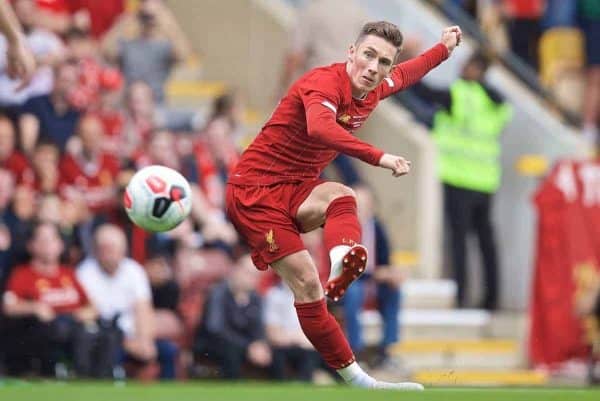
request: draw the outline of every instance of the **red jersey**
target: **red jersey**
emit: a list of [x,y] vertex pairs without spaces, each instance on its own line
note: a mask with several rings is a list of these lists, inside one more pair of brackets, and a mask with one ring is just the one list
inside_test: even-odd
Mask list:
[[73,269],[61,265],[55,275],[49,276],[43,275],[36,271],[29,265],[24,265],[16,268],[9,278],[6,293],[8,297],[15,296],[22,300],[42,302],[52,307],[55,313],[67,313],[89,304],[89,301],[85,292],[76,277]]
[[67,199],[71,196],[73,191],[77,191],[79,195],[83,195],[89,208],[94,212],[99,211],[105,211],[112,208],[116,203],[116,198],[115,181],[120,169],[119,163],[117,159],[111,155],[107,154],[102,154],[94,164],[78,160],[67,153],[60,162],[60,186],[61,192]]
[[310,180],[318,178],[323,170],[340,152],[359,159],[376,166],[384,152],[352,135],[365,121],[381,100],[417,82],[428,72],[448,57],[448,50],[441,42],[420,56],[395,66],[389,77],[384,79],[381,84],[362,99],[353,98],[350,79],[346,71],[346,63],[340,63],[311,70],[294,83],[280,102],[270,119],[242,156],[236,168],[229,178],[229,182],[238,185],[269,185],[278,183]]

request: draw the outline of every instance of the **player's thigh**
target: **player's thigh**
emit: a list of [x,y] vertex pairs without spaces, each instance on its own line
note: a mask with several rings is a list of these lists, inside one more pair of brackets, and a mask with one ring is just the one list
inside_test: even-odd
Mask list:
[[355,197],[354,191],[350,188],[342,184],[334,182],[323,182],[313,188],[311,192],[308,196],[301,204],[296,215],[296,219],[305,232],[311,231],[323,225],[325,221],[325,214],[331,202],[338,198],[346,196],[351,196]]
[[319,300],[324,297],[317,268],[308,251],[303,250],[286,256],[272,263],[271,266],[293,292],[296,303],[302,303],[313,302]]

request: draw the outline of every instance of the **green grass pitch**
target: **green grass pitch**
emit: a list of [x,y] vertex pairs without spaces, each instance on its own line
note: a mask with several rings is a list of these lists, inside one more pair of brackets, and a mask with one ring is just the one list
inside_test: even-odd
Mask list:
[[600,389],[534,388],[432,388],[420,393],[410,392],[373,391],[355,389],[344,386],[318,386],[297,384],[200,382],[176,383],[170,384],[108,383],[0,381],[0,400],[5,401],[270,401],[378,401],[389,400],[412,401],[526,401],[575,401],[600,400]]

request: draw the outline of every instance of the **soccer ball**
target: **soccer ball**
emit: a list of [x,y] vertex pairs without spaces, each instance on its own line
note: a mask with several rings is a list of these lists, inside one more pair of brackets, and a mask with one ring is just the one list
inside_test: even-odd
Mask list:
[[124,206],[127,213],[132,222],[148,231],[159,232],[171,230],[183,221],[189,214],[191,210],[191,188],[186,179],[178,172],[168,167],[157,165],[151,165],[136,172],[129,182],[124,194]]

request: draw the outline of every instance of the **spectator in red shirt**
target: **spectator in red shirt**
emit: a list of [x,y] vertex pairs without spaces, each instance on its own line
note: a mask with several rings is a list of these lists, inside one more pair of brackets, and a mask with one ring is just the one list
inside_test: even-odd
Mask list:
[[200,186],[213,206],[223,208],[224,202],[225,185],[229,175],[239,158],[239,152],[235,142],[243,135],[243,102],[240,95],[236,91],[220,96],[215,100],[213,114],[194,145],[194,151],[198,167],[198,177]]
[[18,151],[15,148],[16,137],[14,127],[10,119],[6,116],[0,115],[0,167],[9,170],[12,174],[17,184],[31,184],[33,179],[33,173],[26,158]]
[[78,123],[76,141],[73,146],[74,152],[65,154],[60,163],[60,188],[62,194],[68,199],[74,199],[83,198],[89,209],[92,213],[105,212],[112,212],[117,204],[116,195],[116,179],[120,169],[119,161],[112,155],[102,151],[102,143],[105,137],[103,125],[97,116],[87,115]]
[[95,324],[97,313],[91,306],[87,296],[71,268],[60,264],[60,259],[64,246],[57,227],[50,223],[40,223],[34,227],[28,245],[28,249],[31,255],[30,263],[18,267],[11,273],[3,299],[3,309],[6,316],[13,318],[7,326],[12,333],[13,343],[6,349],[15,356],[37,357],[41,359],[43,374],[52,374],[58,357],[72,348],[76,372],[88,375],[91,371],[91,359],[92,332],[89,327]]
[[130,156],[140,149],[143,143],[148,140],[156,126],[155,119],[155,107],[151,88],[144,82],[138,81],[131,84],[128,88],[126,95],[126,114],[122,136],[122,148],[126,156]]
[[123,83],[123,77],[117,68],[107,66],[99,55],[97,44],[89,34],[88,32],[73,28],[67,32],[65,39],[70,57],[78,62],[79,68],[78,84],[71,96],[71,100],[75,106],[82,110],[95,111],[98,109],[101,103],[101,93],[107,89],[112,90],[121,88]]

